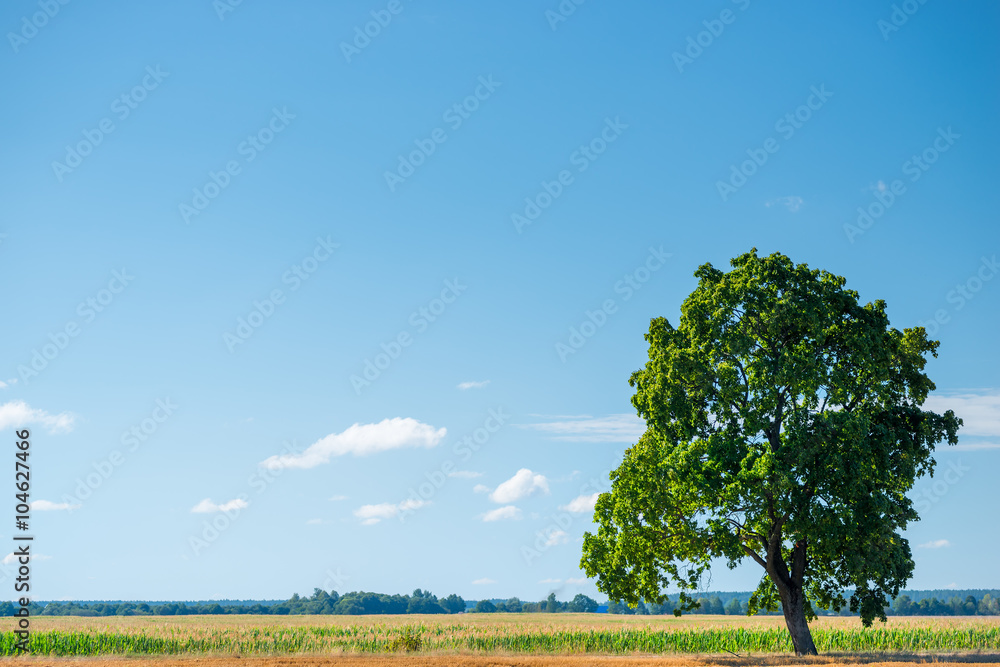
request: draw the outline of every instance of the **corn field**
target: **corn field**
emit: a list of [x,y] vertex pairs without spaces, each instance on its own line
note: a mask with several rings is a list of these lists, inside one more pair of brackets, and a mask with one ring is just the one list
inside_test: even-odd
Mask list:
[[[787,630],[777,625],[741,627],[653,627],[647,626],[575,627],[569,622],[546,625],[501,621],[489,623],[379,623],[359,617],[354,624],[308,625],[215,625],[206,619],[205,625],[148,624],[131,628],[104,628],[33,630],[29,644],[32,654],[54,656],[220,654],[263,655],[302,653],[388,653],[400,651],[539,654],[718,653],[780,653],[793,651]],[[931,620],[925,625],[907,625],[896,627],[813,627],[813,638],[820,652],[911,652],[994,651],[1000,649],[1000,624],[975,622],[938,627]],[[0,634],[0,656],[15,654],[15,635],[8,632]]]

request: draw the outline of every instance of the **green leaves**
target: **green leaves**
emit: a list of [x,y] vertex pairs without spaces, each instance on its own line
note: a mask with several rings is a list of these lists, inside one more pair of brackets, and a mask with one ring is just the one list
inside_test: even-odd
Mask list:
[[[698,286],[683,303],[677,328],[664,318],[652,319],[648,333],[649,361],[630,377],[634,405],[648,429],[612,474],[612,492],[600,496],[595,513],[597,535],[586,534],[581,566],[612,599],[663,601],[662,590],[672,585],[684,591],[697,590],[713,558],[725,557],[731,568],[748,558],[765,567],[767,573],[751,604],[751,610],[776,605],[784,588],[805,581],[805,615],[813,614],[810,602],[824,609],[846,605],[842,591],[853,588],[850,605],[868,625],[911,575],[913,566],[908,544],[899,532],[918,517],[906,495],[917,477],[933,471],[933,447],[943,439],[954,445],[961,422],[950,411],[941,416],[920,408],[934,384],[923,372],[928,354],[937,356],[938,342],[928,340],[924,328],[892,329],[883,300],[862,305],[843,277],[795,264],[779,253],[761,259],[754,250],[731,261],[734,270],[725,273],[707,264],[697,269]],[[797,567],[791,548],[801,541],[803,557]]]

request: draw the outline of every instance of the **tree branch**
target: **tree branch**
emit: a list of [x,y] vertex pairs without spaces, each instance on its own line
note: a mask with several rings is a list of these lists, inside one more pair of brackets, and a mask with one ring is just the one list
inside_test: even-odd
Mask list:
[[744,552],[751,557],[767,571],[767,564],[765,560],[755,551],[751,549],[745,545],[743,545]]

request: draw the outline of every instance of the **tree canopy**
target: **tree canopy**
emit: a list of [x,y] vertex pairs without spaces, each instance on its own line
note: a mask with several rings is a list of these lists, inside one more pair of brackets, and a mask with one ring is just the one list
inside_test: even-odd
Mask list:
[[677,328],[662,316],[652,320],[647,335],[649,361],[628,380],[635,391],[632,402],[648,428],[611,476],[612,490],[599,496],[595,511],[597,534],[586,534],[581,566],[611,598],[634,606],[642,599],[663,604],[668,585],[681,590],[675,614],[695,607],[690,591],[699,590],[714,558],[724,558],[731,569],[749,558],[765,570],[746,612],[781,607],[798,654],[816,654],[806,620],[814,618],[814,606],[839,611],[846,603],[869,626],[901,589],[914,570],[910,548],[901,531],[918,517],[907,494],[917,477],[934,472],[933,445],[943,440],[955,445],[960,422],[950,410],[943,415],[920,409],[934,385],[924,372],[928,354],[936,357],[939,343],[928,339],[924,328],[892,328],[882,299],[862,305],[843,277],[797,264],[779,253],[759,258],[755,250],[733,259],[728,273],[706,264],[697,269],[698,285],[683,303]]

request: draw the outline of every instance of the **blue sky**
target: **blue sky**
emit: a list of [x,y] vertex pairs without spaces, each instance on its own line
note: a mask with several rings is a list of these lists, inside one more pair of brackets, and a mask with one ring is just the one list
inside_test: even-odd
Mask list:
[[[591,527],[588,504],[639,432],[626,379],[646,358],[643,334],[654,315],[676,319],[701,263],[720,266],[753,247],[843,275],[865,300],[884,298],[897,328],[926,324],[943,345],[928,370],[938,386],[933,405],[953,407],[967,421],[960,448],[939,453],[940,475],[915,487],[925,517],[909,530],[917,565],[911,588],[1000,586],[993,564],[1000,537],[982,529],[982,515],[996,509],[995,481],[1000,455],[997,230],[997,5],[844,1],[834,4],[718,0],[681,7],[635,2],[390,2],[342,3],[184,0],[166,5],[15,0],[1,9],[4,145],[0,173],[0,265],[4,315],[0,427],[31,426],[37,598],[283,598],[314,589],[455,592],[468,598],[600,595],[578,569],[581,535]],[[750,562],[736,571],[716,568],[712,589],[751,589],[761,574]]]

